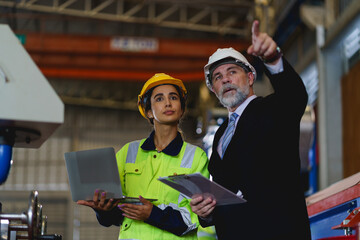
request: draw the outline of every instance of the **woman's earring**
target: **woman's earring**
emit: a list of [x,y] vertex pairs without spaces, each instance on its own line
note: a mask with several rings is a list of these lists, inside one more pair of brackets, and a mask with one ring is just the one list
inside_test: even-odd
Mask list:
[[151,119],[153,118],[152,112],[150,111],[148,111],[147,116],[150,120]]

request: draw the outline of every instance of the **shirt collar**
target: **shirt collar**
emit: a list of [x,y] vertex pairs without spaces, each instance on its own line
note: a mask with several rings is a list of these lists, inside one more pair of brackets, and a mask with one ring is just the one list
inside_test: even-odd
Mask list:
[[[178,132],[177,131],[177,136],[172,140],[168,146],[164,149],[161,151],[164,153],[171,156],[177,156],[180,152],[183,144],[183,140],[180,133]],[[144,142],[141,146],[142,149],[148,151],[152,150],[156,150],[156,147],[154,141],[154,137],[155,131],[152,131],[150,135]]]
[[231,114],[235,112],[236,113],[237,113],[239,117],[237,118],[238,120],[241,116],[243,112],[247,106],[251,101],[257,97],[256,95],[253,95],[249,97],[242,103],[240,105],[234,112],[229,112],[228,114],[229,120],[231,115]]

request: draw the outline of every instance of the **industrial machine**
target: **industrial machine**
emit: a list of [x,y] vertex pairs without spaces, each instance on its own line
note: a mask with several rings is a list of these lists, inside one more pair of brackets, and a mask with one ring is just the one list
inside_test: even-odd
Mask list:
[[314,194],[306,199],[311,229],[312,239],[317,240],[360,240],[360,172],[359,172],[332,185]]
[[[64,121],[64,105],[41,72],[33,61],[9,26],[4,24],[0,24],[0,184],[3,184],[6,180],[10,170],[12,162],[12,151],[14,147],[25,148],[39,148]],[[34,191],[30,194],[29,209],[27,213],[15,214],[7,214],[2,212],[0,202],[0,222],[1,240],[10,239],[61,239],[61,236],[55,235],[46,235],[46,217],[42,217],[42,207],[38,202],[38,193]]]
[[28,208],[27,212],[22,213],[18,214],[12,214],[0,213],[0,229],[1,233],[0,238],[1,240],[32,239],[44,240],[48,239],[56,240],[60,240],[63,238],[61,236],[56,234],[48,235],[46,234],[47,228],[47,217],[43,215],[42,210],[42,206],[39,202],[38,197],[38,191],[32,191],[30,195]]

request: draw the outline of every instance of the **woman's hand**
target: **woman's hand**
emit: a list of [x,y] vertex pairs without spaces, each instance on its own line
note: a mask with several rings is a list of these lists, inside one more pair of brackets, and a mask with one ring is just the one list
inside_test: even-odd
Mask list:
[[[77,201],[77,204],[87,206],[92,208],[97,211],[109,211],[115,207],[116,206],[117,206],[120,201],[119,200],[115,201],[112,199],[106,200],[106,192],[101,192],[103,193],[99,194],[99,190],[96,190],[93,196],[93,200],[85,201],[86,200],[81,200]],[[100,194],[100,199],[99,197]]]
[[128,203],[122,204],[118,206],[120,210],[124,211],[123,212],[123,216],[131,219],[144,221],[148,219],[151,213],[153,206],[153,204],[149,201],[145,199],[141,196],[139,196],[139,199],[143,205],[139,205]]

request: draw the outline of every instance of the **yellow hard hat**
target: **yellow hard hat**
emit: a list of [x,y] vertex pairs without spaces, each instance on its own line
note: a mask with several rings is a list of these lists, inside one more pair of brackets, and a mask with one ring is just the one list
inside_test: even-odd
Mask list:
[[138,108],[142,116],[147,119],[145,112],[145,106],[144,97],[148,90],[160,85],[169,84],[178,86],[182,91],[181,90],[182,97],[186,98],[187,92],[187,91],[182,81],[182,80],[171,77],[171,76],[164,73],[157,73],[146,82],[143,87],[139,95],[138,96]]

